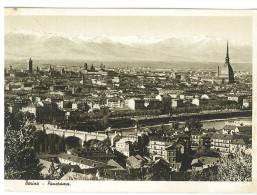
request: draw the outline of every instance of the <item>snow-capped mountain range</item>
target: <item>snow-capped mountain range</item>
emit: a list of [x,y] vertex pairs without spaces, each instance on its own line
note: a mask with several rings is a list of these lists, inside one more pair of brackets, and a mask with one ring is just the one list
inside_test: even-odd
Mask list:
[[[5,33],[5,59],[10,59],[14,60],[25,59],[32,57],[37,59],[66,60],[88,60],[111,61],[187,61],[220,62],[224,61],[226,49],[226,40],[214,37],[202,36],[177,36],[171,35],[163,37],[155,37],[133,36],[121,37],[101,36],[89,37],[81,35],[75,37],[71,37],[60,35],[20,32],[15,33]],[[250,43],[239,43],[229,39],[231,61],[236,62],[251,62],[251,55],[252,51]]]

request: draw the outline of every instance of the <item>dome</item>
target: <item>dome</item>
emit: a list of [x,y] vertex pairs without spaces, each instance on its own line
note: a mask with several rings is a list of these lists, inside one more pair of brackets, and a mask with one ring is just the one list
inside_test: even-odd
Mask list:
[[204,93],[201,97],[201,99],[209,99],[209,96],[205,94]]

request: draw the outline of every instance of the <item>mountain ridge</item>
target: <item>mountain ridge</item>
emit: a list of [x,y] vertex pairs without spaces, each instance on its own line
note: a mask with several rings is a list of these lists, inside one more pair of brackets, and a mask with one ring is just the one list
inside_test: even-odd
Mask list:
[[[49,59],[53,60],[68,59],[86,60],[107,61],[126,61],[130,60],[135,61],[191,61],[195,62],[200,61],[207,62],[211,61],[216,62],[220,62],[224,61],[226,49],[226,40],[213,37],[170,37],[161,39],[152,37],[149,38],[132,36],[128,37],[109,37],[105,36],[99,37],[84,37],[80,36],[76,37],[67,37],[59,35],[46,35],[23,33],[5,33],[5,59],[25,59],[29,57],[40,59]],[[252,48],[248,43],[242,44],[230,40],[230,57],[233,62],[251,62]]]

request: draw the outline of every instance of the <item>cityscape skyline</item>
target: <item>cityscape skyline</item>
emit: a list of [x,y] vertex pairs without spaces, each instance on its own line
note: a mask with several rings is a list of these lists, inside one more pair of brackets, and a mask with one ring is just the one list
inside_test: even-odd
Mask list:
[[252,168],[252,108],[253,101],[252,66],[252,17],[211,16],[139,16],[97,16],[70,16],[68,12],[62,16],[6,16],[5,21],[4,111],[5,154],[4,163],[4,180],[26,180],[26,186],[32,180],[47,180],[49,185],[69,185],[70,180],[84,180],[86,185],[87,180],[122,181],[186,181],[215,181],[252,182],[253,175]]

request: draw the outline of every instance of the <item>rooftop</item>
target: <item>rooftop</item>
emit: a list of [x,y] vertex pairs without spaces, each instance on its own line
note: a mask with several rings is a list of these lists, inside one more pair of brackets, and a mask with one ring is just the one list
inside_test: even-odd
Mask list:
[[63,159],[68,160],[81,164],[86,165],[92,167],[105,167],[109,166],[107,164],[102,162],[96,161],[89,159],[83,158],[81,157],[68,154],[62,153],[63,154],[59,154],[58,157]]

